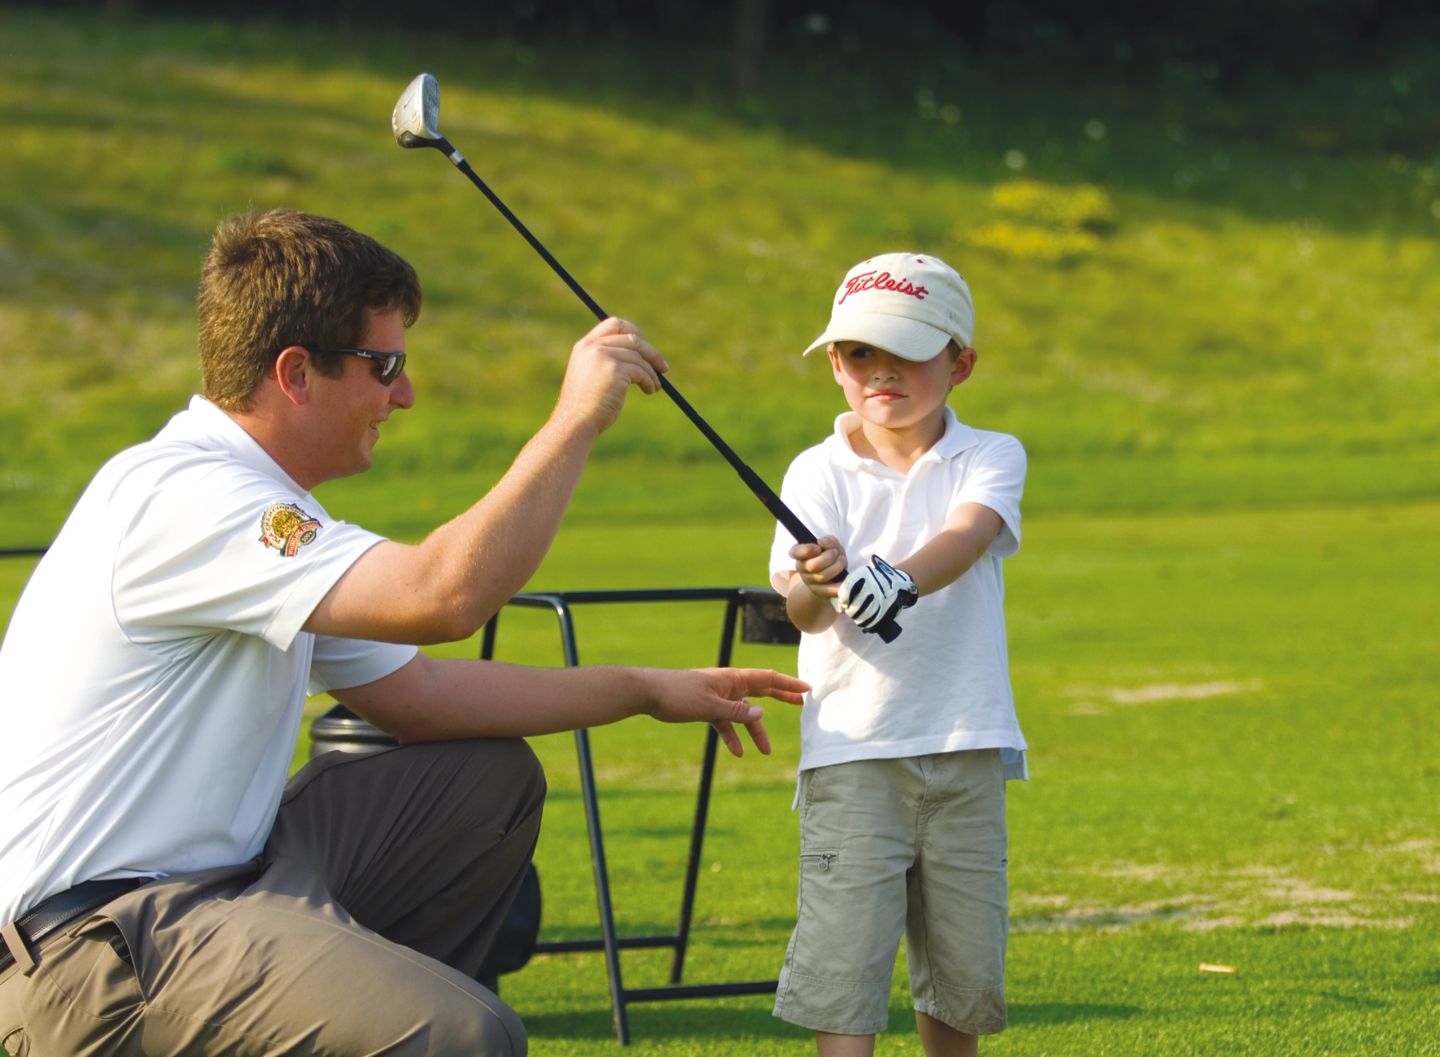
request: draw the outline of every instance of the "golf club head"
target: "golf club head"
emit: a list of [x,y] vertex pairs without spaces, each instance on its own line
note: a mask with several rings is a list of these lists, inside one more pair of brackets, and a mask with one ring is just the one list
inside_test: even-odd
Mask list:
[[431,73],[420,73],[410,82],[400,96],[392,113],[392,127],[397,143],[404,148],[440,147],[444,140],[438,130],[439,96],[438,81]]

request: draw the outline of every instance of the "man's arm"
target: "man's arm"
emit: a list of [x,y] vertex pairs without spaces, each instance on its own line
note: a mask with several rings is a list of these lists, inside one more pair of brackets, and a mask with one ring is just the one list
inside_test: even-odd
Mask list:
[[473,737],[524,737],[602,725],[643,713],[665,722],[704,721],[713,725],[732,754],[740,757],[744,750],[734,724],[744,725],[760,752],[769,754],[770,744],[762,721],[763,709],[746,702],[746,696],[762,696],[798,705],[809,685],[796,678],[764,669],[715,669],[681,670],[626,667],[533,668],[480,660],[432,658],[421,653],[400,669],[372,683],[333,692],[338,702],[403,742]]
[[598,324],[573,349],[560,395],[552,414],[489,493],[463,514],[434,530],[417,546],[384,541],[362,555],[321,601],[303,627],[307,631],[338,636],[420,644],[460,640],[470,636],[529,580],[548,551],[596,438],[617,419],[631,384],[650,394],[660,389],[658,374],[668,368],[664,360],[630,323],[611,318]]

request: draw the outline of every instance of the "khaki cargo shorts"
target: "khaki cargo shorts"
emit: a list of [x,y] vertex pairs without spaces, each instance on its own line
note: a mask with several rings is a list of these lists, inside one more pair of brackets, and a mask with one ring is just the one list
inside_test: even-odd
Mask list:
[[910,982],[915,1008],[967,1034],[992,1034],[1006,1027],[1003,973],[1008,924],[1005,782],[999,750],[975,750],[899,759],[865,760],[818,768],[801,774],[799,795],[801,838],[797,919],[779,979],[774,1015],[793,1024],[829,1033],[867,1035],[885,1030],[891,982],[901,934],[906,935]]

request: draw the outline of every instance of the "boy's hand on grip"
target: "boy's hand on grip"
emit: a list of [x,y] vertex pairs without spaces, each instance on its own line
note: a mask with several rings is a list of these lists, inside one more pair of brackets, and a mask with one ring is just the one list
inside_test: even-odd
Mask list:
[[871,563],[849,573],[840,586],[839,597],[842,609],[863,632],[879,633],[883,627],[891,626],[896,615],[903,609],[914,605],[919,595],[915,582],[905,571],[892,566],[877,555],[873,555]]

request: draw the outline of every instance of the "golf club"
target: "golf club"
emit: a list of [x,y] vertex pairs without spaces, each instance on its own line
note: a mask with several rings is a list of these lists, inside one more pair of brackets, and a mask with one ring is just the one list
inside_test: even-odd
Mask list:
[[[433,148],[439,150],[471,181],[600,321],[609,316],[479,176],[454,146],[438,131],[439,103],[439,83],[431,73],[419,73],[404,89],[392,112],[392,129],[397,143],[404,148]],[[818,538],[788,507],[781,499],[734,451],[699,414],[664,375],[660,374],[661,388],[734,469],[749,489],[798,542],[815,543]],[[889,642],[899,635],[901,628],[892,616],[875,630],[884,642]]]

